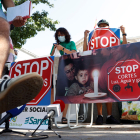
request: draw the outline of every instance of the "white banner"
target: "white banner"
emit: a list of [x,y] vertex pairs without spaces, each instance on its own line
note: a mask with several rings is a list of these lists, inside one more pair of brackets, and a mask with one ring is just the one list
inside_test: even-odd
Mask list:
[[[36,129],[37,127],[40,123],[44,117],[46,114],[47,116],[46,106],[26,106],[22,113],[15,117],[10,119],[9,122],[10,129],[11,128],[19,128],[32,129]],[[48,129],[48,120],[49,119],[45,120],[39,128],[40,129],[46,129],[44,130]],[[1,126],[1,127],[5,127],[5,123],[4,122]],[[7,114],[5,113],[3,113],[2,116],[3,117]]]

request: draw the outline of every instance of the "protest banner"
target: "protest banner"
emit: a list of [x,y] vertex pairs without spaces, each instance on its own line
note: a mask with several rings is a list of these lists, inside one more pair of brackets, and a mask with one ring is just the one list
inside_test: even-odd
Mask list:
[[140,101],[140,73],[139,75],[140,67],[140,58],[139,54],[140,50],[140,42],[136,43],[128,44],[124,45],[120,45],[107,48],[98,49],[90,51],[83,52],[72,54],[67,56],[68,59],[64,59],[65,57],[63,56],[60,58],[58,72],[57,84],[56,99],[60,99],[67,103],[101,103],[110,102],[133,101]]
[[103,48],[115,46],[120,45],[120,29],[114,28],[96,28],[96,29],[92,31],[89,33],[88,44],[88,50],[98,49]]
[[[43,118],[47,113],[46,106],[50,104],[51,88],[52,78],[53,66],[54,56],[50,57],[46,57],[28,60],[16,62],[17,63],[13,63],[10,69],[9,76],[12,78],[19,76],[23,74],[29,73],[36,72],[42,76],[43,80],[44,81],[43,86],[40,92],[33,100],[26,104],[26,106],[22,113],[17,116],[13,118],[11,118],[9,123],[11,128],[20,128],[35,129],[40,123]],[[39,129],[47,129],[48,127],[48,120],[45,120],[42,124]],[[3,116],[6,114],[4,113],[1,115]],[[4,127],[5,124],[0,125]],[[21,90],[24,90],[22,87],[21,88]]]

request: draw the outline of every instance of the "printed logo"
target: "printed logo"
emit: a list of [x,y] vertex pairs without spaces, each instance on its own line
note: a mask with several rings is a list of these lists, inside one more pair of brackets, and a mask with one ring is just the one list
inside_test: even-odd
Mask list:
[[16,122],[17,118],[17,116],[12,118],[11,117],[10,121]]
[[17,121],[17,117],[18,116],[14,117],[9,120],[10,124],[10,126],[16,126],[21,127],[23,125],[15,122]]
[[[37,125],[41,123],[43,119],[39,119],[32,117],[28,117],[25,119],[25,123],[23,124],[30,124]],[[48,119],[47,119],[43,121],[42,125],[48,125]]]

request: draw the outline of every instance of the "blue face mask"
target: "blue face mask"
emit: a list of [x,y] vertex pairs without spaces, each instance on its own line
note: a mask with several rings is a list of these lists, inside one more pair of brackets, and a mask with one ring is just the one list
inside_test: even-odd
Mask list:
[[65,42],[65,36],[58,36],[58,40],[61,42]]

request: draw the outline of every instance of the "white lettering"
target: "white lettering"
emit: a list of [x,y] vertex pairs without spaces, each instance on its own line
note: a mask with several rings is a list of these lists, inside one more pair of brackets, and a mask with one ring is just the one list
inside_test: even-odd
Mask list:
[[[49,62],[47,60],[43,60],[42,62],[41,60],[41,65],[40,76],[44,75],[43,74],[43,70],[46,70],[49,66]],[[46,64],[46,66],[44,68],[43,65],[45,62]]]
[[18,67],[21,68],[21,64],[17,64],[15,68],[15,71],[19,73],[19,75],[14,74],[14,77],[22,75],[21,74],[21,72],[18,68]]
[[112,44],[116,43],[116,38],[114,37],[110,37],[110,46],[111,48]]
[[45,88],[48,84],[47,80],[48,81],[47,77],[46,79],[45,77],[44,84]]
[[116,67],[115,70],[118,71],[114,73],[118,74],[122,71],[120,71],[120,67]]
[[27,66],[31,64],[29,63],[24,63],[23,66],[25,66],[24,73],[25,75],[27,72]]
[[39,75],[39,63],[36,61],[35,61],[31,64],[30,69],[30,73],[32,73],[32,69],[33,65],[36,65],[37,67],[37,71],[36,71]]
[[[101,40],[100,44],[101,42],[101,46],[106,47],[108,46],[109,41],[107,37],[102,37]],[[106,44],[103,44],[103,39],[106,39]]]
[[98,48],[98,39],[100,39],[100,36],[99,36],[95,38],[96,42],[96,48]]
[[124,68],[127,66],[121,66],[122,69],[122,73],[126,73],[125,72]]
[[129,72],[133,71],[132,70],[132,67],[130,65],[126,67],[126,71]]
[[135,72],[135,69],[138,69],[138,65],[133,65],[133,72]]
[[94,49],[94,38],[93,40],[92,38],[91,43],[91,44],[93,47],[90,48],[93,49]]

